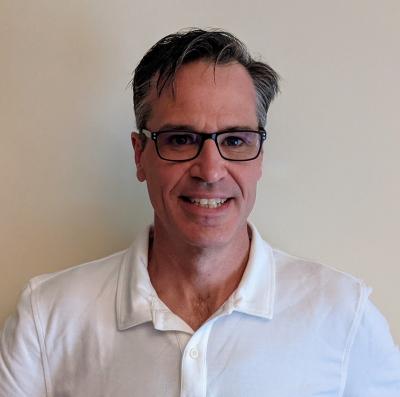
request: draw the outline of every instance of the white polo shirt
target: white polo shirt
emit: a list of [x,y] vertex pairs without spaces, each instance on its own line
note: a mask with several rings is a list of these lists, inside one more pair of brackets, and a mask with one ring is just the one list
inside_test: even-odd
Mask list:
[[147,270],[148,229],[127,250],[103,259],[52,274],[44,275],[32,279],[22,295],[17,313],[7,321],[1,335],[0,348],[0,397],[92,397],[101,396],[124,397],[130,396],[201,397],[295,397],[400,397],[400,354],[391,337],[385,320],[368,299],[369,290],[357,279],[319,264],[309,262],[272,249],[252,227],[252,240],[249,261],[239,287],[219,310],[195,332],[159,299],[150,282]]

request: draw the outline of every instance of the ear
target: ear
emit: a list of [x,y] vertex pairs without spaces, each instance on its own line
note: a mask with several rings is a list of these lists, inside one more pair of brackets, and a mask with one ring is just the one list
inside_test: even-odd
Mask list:
[[138,133],[132,131],[131,136],[131,140],[135,155],[135,162],[137,171],[136,172],[137,179],[141,182],[145,181],[146,179],[145,173],[144,170],[142,163],[142,156],[144,151],[143,142],[140,138]]

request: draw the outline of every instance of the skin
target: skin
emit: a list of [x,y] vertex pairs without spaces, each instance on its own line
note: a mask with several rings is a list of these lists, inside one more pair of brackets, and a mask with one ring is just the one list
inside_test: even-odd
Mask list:
[[[132,136],[138,180],[147,183],[149,196],[154,209],[154,235],[149,254],[148,269],[151,281],[160,299],[194,330],[198,329],[226,300],[238,286],[246,266],[250,244],[247,226],[247,219],[254,205],[257,183],[262,173],[262,153],[257,159],[246,162],[233,162],[222,159],[214,142],[210,140],[206,141],[200,154],[196,159],[181,163],[164,161],[158,157],[153,142],[148,141],[144,150],[137,134],[133,132]],[[152,111],[146,127],[151,131],[158,131],[175,126],[186,126],[194,131],[211,133],[234,127],[243,127],[257,131],[256,98],[254,86],[248,73],[242,65],[236,63],[214,66],[206,61],[197,61],[183,66],[178,70],[174,84],[175,97],[170,86],[166,87],[159,98],[153,88],[148,97]],[[228,198],[227,202],[219,208],[203,208],[188,202],[187,198]]]

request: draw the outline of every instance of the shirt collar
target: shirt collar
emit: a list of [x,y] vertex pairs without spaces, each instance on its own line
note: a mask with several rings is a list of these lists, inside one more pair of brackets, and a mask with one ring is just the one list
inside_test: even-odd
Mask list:
[[123,257],[118,278],[116,304],[116,310],[117,326],[119,330],[124,330],[129,328],[152,320],[152,313],[151,309],[157,297],[157,295],[152,285],[147,271],[148,253],[150,226],[134,240],[134,241]]
[[[116,312],[117,326],[119,330],[124,330],[143,323],[153,321],[155,329],[166,330],[176,329],[178,321],[179,331],[193,332],[187,325],[174,314],[167,307],[158,297],[150,281],[147,269],[150,226],[137,237],[124,256],[121,265],[118,279],[116,303]],[[237,289],[215,315],[228,314],[235,311],[272,320],[275,292],[275,263],[272,249],[260,236],[254,225],[248,223],[252,236],[248,264]]]
[[248,225],[251,232],[251,244],[248,262],[244,273],[238,287],[229,300],[231,301],[232,309],[240,312],[268,319],[273,319],[273,314],[275,294],[275,262],[272,248],[262,238],[253,224],[249,222]]

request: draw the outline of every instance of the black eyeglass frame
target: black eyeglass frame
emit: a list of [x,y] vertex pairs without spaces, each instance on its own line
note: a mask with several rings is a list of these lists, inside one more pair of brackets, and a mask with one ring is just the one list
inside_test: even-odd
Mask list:
[[[230,130],[211,133],[197,132],[192,131],[172,130],[159,131],[153,132],[146,129],[141,129],[140,133],[153,140],[155,145],[158,156],[162,159],[166,161],[177,162],[184,162],[193,160],[198,157],[203,147],[204,143],[207,139],[212,139],[215,143],[219,153],[222,158],[228,161],[241,161],[239,162],[255,160],[259,155],[261,151],[263,143],[267,137],[267,131],[263,128],[259,128],[259,130],[249,130],[242,129],[239,131],[235,130],[229,131]],[[170,133],[173,132],[177,132],[181,133],[187,132],[199,136],[201,140],[196,155],[190,158],[182,160],[173,160],[165,158],[161,155],[157,144],[157,140],[159,135],[165,133]],[[260,145],[257,154],[251,158],[242,160],[240,159],[234,159],[226,158],[221,152],[217,139],[219,135],[230,133],[231,132],[248,132],[257,133],[260,137]]]

